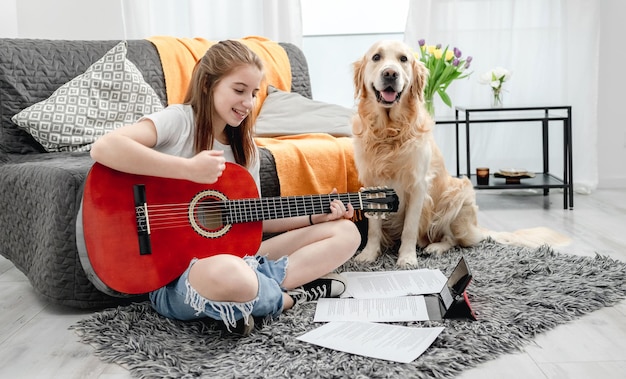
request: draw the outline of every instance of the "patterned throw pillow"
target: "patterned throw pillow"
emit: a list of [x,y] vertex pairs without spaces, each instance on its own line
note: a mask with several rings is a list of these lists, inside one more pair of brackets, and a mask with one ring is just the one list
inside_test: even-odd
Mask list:
[[23,110],[12,117],[12,121],[28,132],[49,152],[64,151],[88,151],[97,138],[123,125],[134,123],[139,117],[164,109],[161,100],[153,89],[144,79],[141,73],[133,63],[126,59],[127,45],[123,40],[83,73],[57,89],[50,97]]

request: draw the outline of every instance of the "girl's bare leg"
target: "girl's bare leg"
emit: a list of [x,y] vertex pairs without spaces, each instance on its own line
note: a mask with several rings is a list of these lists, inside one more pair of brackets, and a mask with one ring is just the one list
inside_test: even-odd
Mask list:
[[323,276],[334,270],[353,256],[361,242],[361,237],[355,224],[349,220],[337,220],[337,221],[322,223],[303,228],[292,230],[263,241],[258,254],[267,255],[269,259],[277,259],[285,255],[289,255],[289,262],[285,279],[282,284],[286,289],[293,289]]

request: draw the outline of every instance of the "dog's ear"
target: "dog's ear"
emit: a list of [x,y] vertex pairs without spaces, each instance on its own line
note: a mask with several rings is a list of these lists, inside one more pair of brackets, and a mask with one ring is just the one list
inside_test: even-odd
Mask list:
[[429,75],[429,71],[421,61],[415,59],[413,62],[413,73],[414,75],[412,88],[411,89],[413,97],[419,99],[420,103],[424,101],[424,91]]
[[365,56],[363,58],[353,63],[353,70],[354,92],[354,99],[358,99],[365,90],[365,85],[363,76],[366,63]]

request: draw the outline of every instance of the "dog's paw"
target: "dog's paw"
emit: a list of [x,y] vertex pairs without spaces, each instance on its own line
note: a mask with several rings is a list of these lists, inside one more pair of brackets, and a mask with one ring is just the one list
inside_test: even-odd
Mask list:
[[417,266],[417,255],[415,249],[405,250],[400,249],[402,250],[399,251],[398,258],[396,264],[398,266],[404,268],[413,267]]
[[449,244],[445,242],[437,242],[439,243],[434,243],[430,244],[423,249],[424,253],[431,255],[435,254],[436,255],[441,255],[450,249],[452,246]]
[[362,251],[360,254],[356,255],[354,259],[356,262],[365,263],[372,263],[376,261],[380,254],[380,250],[373,248],[368,248],[368,246],[366,246]]

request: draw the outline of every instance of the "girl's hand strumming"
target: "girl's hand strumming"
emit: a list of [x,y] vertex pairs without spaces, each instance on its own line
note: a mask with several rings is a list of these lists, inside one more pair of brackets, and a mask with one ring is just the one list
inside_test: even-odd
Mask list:
[[188,180],[199,183],[204,183],[211,184],[216,182],[222,174],[226,167],[226,161],[223,155],[223,151],[211,150],[207,150],[199,153],[193,157],[188,159],[186,176]]

